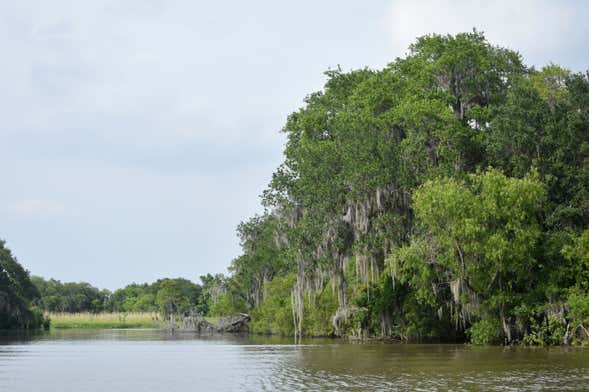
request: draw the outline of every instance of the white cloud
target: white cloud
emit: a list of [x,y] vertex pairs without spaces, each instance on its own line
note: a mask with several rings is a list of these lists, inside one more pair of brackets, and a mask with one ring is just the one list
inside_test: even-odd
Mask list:
[[41,218],[54,217],[63,214],[65,211],[65,206],[57,202],[46,200],[34,200],[21,200],[9,206],[5,209],[8,214],[19,217],[28,218]]
[[474,28],[484,31],[487,38],[493,43],[520,51],[528,63],[541,66],[551,61],[559,63],[567,60],[557,57],[563,49],[578,46],[587,50],[586,39],[579,32],[583,30],[587,31],[586,22],[589,7],[577,4],[569,1],[533,0],[497,0],[493,1],[481,0],[396,0],[391,3],[385,18],[385,26],[390,36],[392,48],[397,56],[403,56],[408,46],[417,37],[430,33],[447,34],[455,34],[459,32],[470,31]]
[[[109,0],[74,2],[59,0],[50,4],[27,0],[14,5],[0,5],[0,48],[11,57],[0,66],[0,80],[12,93],[10,97],[0,97],[0,105],[7,109],[3,117],[4,124],[11,130],[27,129],[32,132],[51,132],[70,124],[79,132],[85,132],[100,121],[106,122],[100,133],[116,135],[119,140],[135,142],[137,132],[144,134],[153,128],[160,139],[169,140],[191,133],[194,137],[205,140],[217,140],[214,127],[224,129],[224,140],[238,141],[242,138],[243,122],[260,122],[260,105],[277,114],[286,99],[263,99],[261,104],[250,96],[255,89],[272,89],[272,78],[263,78],[264,68],[256,64],[257,54],[268,36],[255,29],[247,29],[249,23],[232,7],[216,6],[183,1],[164,2],[153,1],[121,2]],[[139,119],[134,127],[114,126],[108,121],[127,118]],[[274,129],[248,129],[255,137],[268,138]],[[22,111],[26,106],[30,112],[23,120]],[[87,124],[92,117],[94,124]],[[229,110],[234,116],[226,116]]]

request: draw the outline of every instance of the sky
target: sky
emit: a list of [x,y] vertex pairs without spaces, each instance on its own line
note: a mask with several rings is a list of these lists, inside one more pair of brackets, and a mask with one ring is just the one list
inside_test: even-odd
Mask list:
[[252,1],[139,0],[37,1],[0,1],[0,236],[31,274],[67,281],[87,281],[101,288],[116,289],[132,282],[150,282],[163,277],[184,277],[196,281],[201,274],[223,272],[240,251],[234,227],[241,221],[263,211],[258,198],[281,161],[285,137],[280,131],[288,114],[302,106],[305,95],[321,89],[328,69],[380,68],[404,54],[415,37],[430,33],[454,33],[476,29],[484,31],[491,42],[520,51],[526,63],[539,67],[554,62],[579,72],[589,69],[589,1],[511,0],[400,0],[346,1],[342,0]]

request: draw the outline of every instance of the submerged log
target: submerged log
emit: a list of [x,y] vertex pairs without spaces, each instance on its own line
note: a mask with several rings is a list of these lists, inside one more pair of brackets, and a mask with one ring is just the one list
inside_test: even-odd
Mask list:
[[188,330],[200,333],[210,333],[215,331],[215,325],[211,323],[206,320],[201,316],[193,317],[195,316],[186,316],[182,319],[183,323],[181,329]]
[[251,321],[251,317],[247,314],[243,313],[239,313],[237,314],[223,318],[216,324],[217,332],[236,333],[245,333],[249,332],[249,321]]
[[[222,318],[215,324],[208,321],[201,315],[186,315],[182,318],[182,322],[178,329],[180,330],[201,333],[245,333],[249,332],[249,323],[252,319],[248,314],[242,313],[237,314]],[[173,327],[170,329],[177,329]]]

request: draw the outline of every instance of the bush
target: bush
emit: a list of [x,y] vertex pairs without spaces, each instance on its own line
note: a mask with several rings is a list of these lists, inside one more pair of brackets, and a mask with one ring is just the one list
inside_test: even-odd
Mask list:
[[499,320],[493,320],[485,319],[473,324],[466,332],[469,337],[472,344],[478,345],[482,345],[497,344],[501,343],[503,334]]
[[290,296],[296,277],[293,273],[283,277],[275,277],[272,281],[265,283],[265,297],[260,306],[253,311],[252,316],[252,330],[257,333],[268,334],[291,335],[294,333],[294,324],[293,320]]
[[522,343],[526,345],[561,345],[566,331],[563,320],[553,316],[547,316],[539,322],[534,320],[530,326],[530,330],[523,338]]
[[211,306],[209,314],[215,317],[220,317],[232,315],[236,313],[245,312],[246,308],[245,301],[241,297],[235,296],[228,294],[223,294],[218,297],[215,303]]
[[31,319],[30,328],[34,329],[38,329],[42,328],[47,330],[50,326],[50,318],[44,315],[44,312],[39,308],[34,305],[31,309]]
[[584,324],[589,325],[589,293],[585,292],[580,289],[574,289],[570,291],[567,301],[567,304],[569,308],[569,312],[568,315],[571,320],[573,324],[579,325]]
[[317,292],[310,296],[306,296],[303,318],[303,334],[309,336],[330,336],[334,334],[333,318],[338,309],[338,301],[336,292],[329,281],[321,292]]

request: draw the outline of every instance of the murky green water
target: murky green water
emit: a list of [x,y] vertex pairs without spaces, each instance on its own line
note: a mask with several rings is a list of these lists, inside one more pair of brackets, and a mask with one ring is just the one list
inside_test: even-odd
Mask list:
[[471,347],[459,345],[415,345],[372,343],[348,343],[332,340],[310,340],[296,346],[287,340],[255,337],[199,337],[189,333],[170,334],[162,331],[140,330],[103,330],[99,331],[59,331],[35,337],[4,337],[0,342],[0,391],[20,392],[51,391],[99,392],[110,391],[167,391],[313,391],[478,390],[525,391],[548,390],[589,390],[589,349]]

